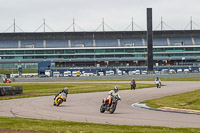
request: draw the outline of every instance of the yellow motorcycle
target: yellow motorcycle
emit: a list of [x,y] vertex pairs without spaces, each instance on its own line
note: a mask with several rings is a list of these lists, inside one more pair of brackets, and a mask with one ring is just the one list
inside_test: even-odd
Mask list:
[[66,93],[62,92],[62,93],[58,95],[58,96],[54,98],[54,104],[52,105],[57,106],[58,106],[64,102],[62,101],[66,101]]

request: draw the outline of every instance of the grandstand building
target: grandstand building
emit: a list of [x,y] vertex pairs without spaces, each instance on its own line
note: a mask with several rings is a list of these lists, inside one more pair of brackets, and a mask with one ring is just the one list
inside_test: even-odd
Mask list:
[[[109,67],[132,66],[145,66],[147,58],[147,48],[146,31],[114,31],[110,32],[107,31],[103,32],[51,32],[29,33],[0,33],[0,68],[16,68],[20,66],[24,68],[36,68],[38,62],[45,61],[51,61],[51,65],[57,67]],[[172,31],[153,31],[153,54],[154,65],[192,65],[199,62],[200,58],[200,30],[176,30]]]

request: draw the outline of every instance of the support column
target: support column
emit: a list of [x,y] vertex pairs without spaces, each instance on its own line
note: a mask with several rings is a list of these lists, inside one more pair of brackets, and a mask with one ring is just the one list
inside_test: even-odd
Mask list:
[[118,43],[118,47],[121,47],[120,39],[117,39]]
[[148,66],[148,73],[152,73],[153,71],[153,38],[152,23],[152,8],[147,8],[147,50],[148,58],[147,62]]
[[94,38],[93,41],[93,47],[96,47],[96,42]]
[[18,40],[18,48],[21,48],[21,40]]
[[170,46],[170,42],[169,38],[167,38],[167,42],[168,46]]
[[195,41],[193,37],[191,38],[192,40],[192,44],[195,45]]
[[46,48],[46,40],[43,40],[43,48]]
[[145,46],[145,39],[143,37],[142,40],[143,46]]
[[71,45],[71,40],[68,40],[68,46],[70,49]]

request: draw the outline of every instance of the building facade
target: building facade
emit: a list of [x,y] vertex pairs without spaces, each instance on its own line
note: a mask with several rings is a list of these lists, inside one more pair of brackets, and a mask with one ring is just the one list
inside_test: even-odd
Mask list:
[[[24,68],[37,68],[38,62],[45,61],[51,61],[52,65],[50,66],[61,67],[105,67],[136,66],[145,66],[147,58],[147,48],[146,31],[118,31],[114,32],[67,32],[21,33],[0,33],[0,68],[16,68],[20,66]],[[153,31],[153,54],[154,65],[160,66],[167,65],[190,65],[199,64],[200,58],[200,30],[180,30],[176,31]]]

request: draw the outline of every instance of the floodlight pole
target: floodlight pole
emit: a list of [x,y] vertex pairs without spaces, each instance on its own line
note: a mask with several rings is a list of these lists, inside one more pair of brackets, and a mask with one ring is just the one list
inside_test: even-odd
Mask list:
[[132,24],[131,22],[132,26],[132,32],[134,29],[133,16],[132,18]]
[[75,21],[73,17],[73,32],[75,32]]
[[104,18],[102,18],[102,25],[103,31],[105,31],[104,26]]
[[15,32],[15,18],[14,20],[14,34]]
[[191,19],[190,22],[190,30],[194,29],[193,28],[192,25],[193,24],[192,20],[192,16],[189,18]]
[[44,31],[45,33],[45,18],[43,18],[43,19]]
[[147,61],[148,68],[147,70],[149,74],[152,73],[153,73],[153,38],[152,23],[152,8],[147,8],[147,56],[148,54]]
[[163,21],[161,16],[161,32],[163,29]]

